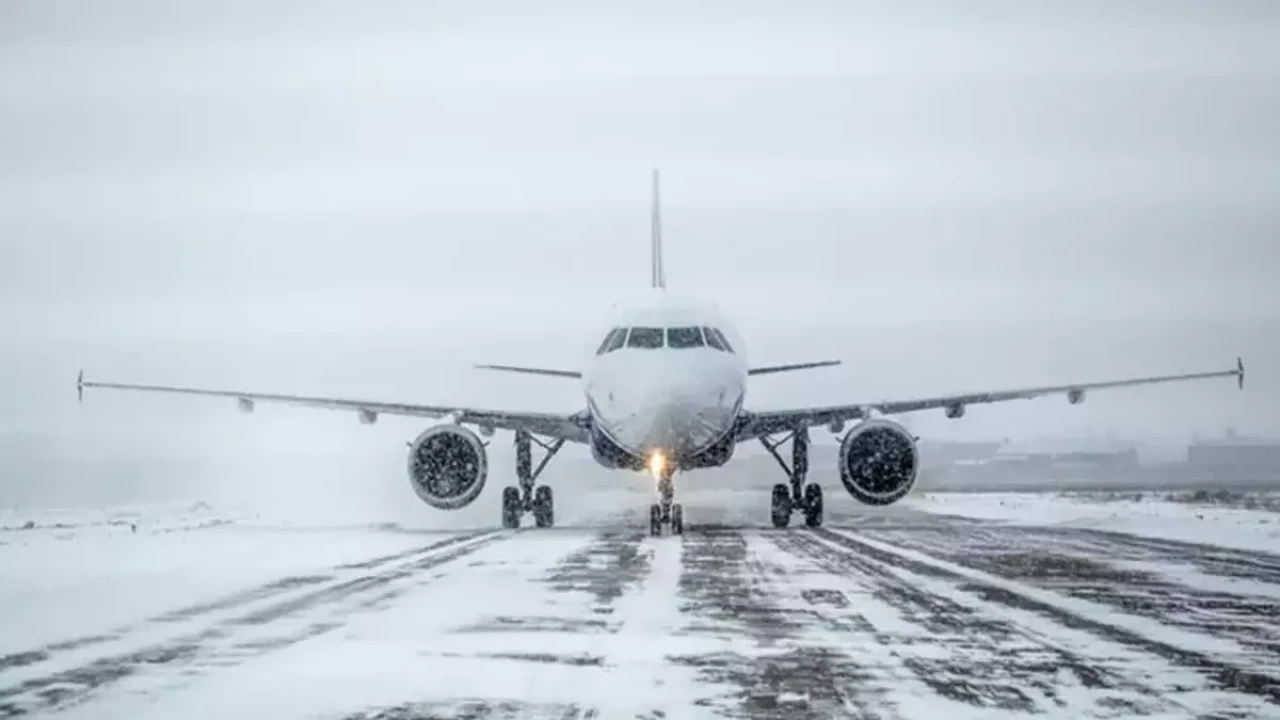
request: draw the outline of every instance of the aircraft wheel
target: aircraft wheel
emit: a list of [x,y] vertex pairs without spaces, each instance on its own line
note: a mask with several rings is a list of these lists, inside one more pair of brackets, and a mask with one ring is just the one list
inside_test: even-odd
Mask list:
[[554,526],[554,506],[552,489],[547,486],[538,486],[534,491],[533,510],[536,526],[540,528],[548,528]]
[[671,508],[670,526],[672,535],[678,535],[683,534],[683,514],[682,505],[678,504],[673,504]]
[[654,536],[660,536],[662,528],[662,513],[661,506],[657,504],[653,504],[650,508],[650,533]]
[[502,496],[502,525],[504,528],[511,529],[519,528],[522,511],[520,490],[512,485],[504,488]]
[[811,528],[820,527],[823,521],[823,491],[821,486],[815,483],[810,483],[804,489],[804,517],[806,526]]
[[789,488],[783,484],[777,484],[772,487],[771,498],[771,517],[772,525],[776,528],[785,528],[789,525],[793,508]]

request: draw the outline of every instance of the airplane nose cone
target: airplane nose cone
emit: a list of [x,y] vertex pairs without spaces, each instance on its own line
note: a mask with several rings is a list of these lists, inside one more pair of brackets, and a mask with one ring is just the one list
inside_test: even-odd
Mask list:
[[630,412],[619,420],[613,430],[614,434],[638,453],[646,454],[654,450],[663,450],[677,457],[693,455],[720,439],[729,429],[734,417],[736,397],[726,389],[686,383],[682,385],[670,384],[662,388],[652,388],[647,392],[636,396],[628,402]]

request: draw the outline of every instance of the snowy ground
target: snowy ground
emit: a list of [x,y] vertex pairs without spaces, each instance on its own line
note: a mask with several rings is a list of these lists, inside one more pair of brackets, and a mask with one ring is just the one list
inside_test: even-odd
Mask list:
[[[1256,550],[1280,553],[1280,512],[1208,505],[1188,501],[1190,494],[1166,493],[954,493],[928,493],[903,501],[903,506],[934,513],[1022,524],[1090,528],[1193,543],[1206,543],[1244,550]],[[1275,495],[1253,494],[1254,504],[1266,506],[1274,503]]]
[[[101,514],[45,513],[0,519],[0,715],[155,718],[916,718],[1280,718],[1280,555],[1115,532],[1124,526],[1049,510],[1060,499],[1026,500],[1013,524],[919,510],[978,514],[981,497],[913,499],[906,508],[865,509],[833,496],[826,530],[761,528],[766,498],[759,493],[706,491],[683,496],[691,528],[682,538],[647,538],[641,523],[647,495],[628,491],[579,498],[561,490],[562,525],[552,530],[497,531],[478,514],[446,531],[391,524],[311,523],[189,506]],[[1232,539],[1222,523],[1215,541]]]

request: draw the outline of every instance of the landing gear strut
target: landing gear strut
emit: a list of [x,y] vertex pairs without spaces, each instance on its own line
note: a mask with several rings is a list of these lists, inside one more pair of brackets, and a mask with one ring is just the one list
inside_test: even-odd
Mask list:
[[[519,485],[505,487],[502,496],[502,524],[504,528],[519,528],[523,513],[530,512],[534,515],[535,525],[540,528],[554,526],[554,503],[552,489],[546,485],[535,486],[535,482],[549,462],[565,443],[563,438],[550,443],[539,440],[526,431],[515,431],[516,457],[516,472]],[[532,463],[532,445],[535,443],[544,450],[544,454],[536,469]]]
[[657,536],[661,534],[663,524],[669,524],[671,534],[678,535],[683,534],[683,509],[681,505],[673,502],[674,496],[674,469],[663,469],[658,479],[659,502],[650,507],[650,529],[651,535]]
[[[815,483],[804,484],[808,466],[809,437],[807,429],[799,429],[775,442],[768,436],[760,437],[761,442],[787,474],[790,481],[789,485],[781,483],[774,485],[771,492],[771,519],[773,527],[784,528],[789,525],[793,512],[799,511],[803,513],[806,527],[820,527],[823,520],[823,492],[821,486]],[[789,467],[777,449],[789,439],[792,446],[792,462]]]

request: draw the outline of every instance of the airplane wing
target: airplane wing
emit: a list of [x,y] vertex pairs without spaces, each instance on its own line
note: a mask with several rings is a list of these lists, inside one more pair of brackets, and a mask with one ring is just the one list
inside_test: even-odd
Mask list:
[[1064,393],[1074,405],[1084,399],[1086,391],[1224,377],[1237,377],[1239,387],[1243,389],[1244,367],[1241,359],[1237,358],[1236,368],[1226,370],[1087,383],[1005,390],[905,400],[893,400],[867,403],[796,409],[746,412],[738,439],[745,440],[769,434],[797,430],[807,427],[867,418],[874,412],[889,415],[936,408],[945,408],[949,416],[958,417],[967,405],[994,403],[1020,399],[1029,399]]
[[787,372],[833,366],[841,364],[840,360],[825,360],[823,361],[818,361],[784,365],[757,367],[749,368],[747,372],[749,376]]
[[242,411],[251,412],[257,402],[269,402],[356,412],[362,423],[372,424],[380,414],[432,418],[453,417],[457,423],[507,430],[522,430],[547,437],[558,438],[573,442],[586,442],[589,436],[590,417],[587,412],[567,414],[498,411],[448,406],[436,406],[352,399],[315,397],[228,390],[217,390],[167,386],[88,381],[81,370],[77,380],[77,392],[82,401],[84,389],[111,389],[236,399]]
[[581,372],[569,370],[541,368],[518,366],[486,364],[478,364],[474,367],[481,369],[557,377],[580,379],[582,376]]

